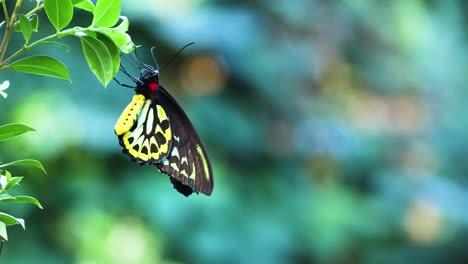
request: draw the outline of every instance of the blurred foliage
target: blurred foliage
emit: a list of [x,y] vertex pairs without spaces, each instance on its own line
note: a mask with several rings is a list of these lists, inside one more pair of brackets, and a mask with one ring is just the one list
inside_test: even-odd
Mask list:
[[[71,0],[56,0],[36,1],[35,5],[23,11],[22,0],[7,3],[5,1],[1,2],[3,18],[0,27],[5,26],[0,47],[0,70],[11,69],[18,72],[34,74],[70,80],[68,69],[57,59],[47,56],[31,56],[17,60],[17,57],[39,45],[59,46],[68,52],[69,48],[65,44],[51,41],[51,39],[59,38],[69,35],[78,37],[82,40],[83,52],[91,70],[101,83],[105,86],[109,83],[118,71],[120,63],[120,51],[127,53],[131,52],[135,47],[126,31],[128,31],[128,18],[120,16],[121,4],[120,0],[100,0],[95,7],[91,2],[87,2],[87,7],[83,9],[93,14],[93,21],[89,28],[75,27],[63,30],[73,19],[74,5]],[[35,167],[45,171],[44,167],[39,161],[30,159],[22,159],[0,164],[0,203],[26,203],[33,204],[42,209],[41,205],[37,199],[30,196],[10,194],[11,188],[22,182],[23,176],[14,176],[5,168],[13,166]],[[3,212],[0,212],[0,254],[4,241],[8,240],[7,226],[20,225],[25,229],[25,220]],[[0,126],[0,141],[9,140],[34,129],[25,125],[12,123]],[[38,39],[34,33],[34,42],[29,43],[34,32],[38,33],[39,20],[36,12],[44,9],[49,21],[56,29],[56,33]],[[25,42],[20,46],[15,45],[13,50],[7,48],[15,31],[21,32]],[[8,95],[5,91],[10,85],[9,80],[5,80],[0,86],[0,94],[5,100]],[[82,8],[82,1],[76,1],[75,7]],[[120,24],[113,29],[108,26],[114,26],[118,20],[122,20]],[[5,56],[8,51],[10,55]]]
[[[5,169],[13,166],[34,167],[40,169],[45,173],[45,171],[42,165],[39,161],[30,159],[22,159],[0,164],[0,201],[2,204],[7,203],[26,203],[33,204],[42,209],[40,202],[34,197],[22,195],[11,195],[11,189],[19,184],[24,177],[20,176],[13,176],[11,172]],[[25,229],[25,223],[24,219],[13,216],[2,211],[0,214],[0,254],[4,241],[8,240],[7,226],[20,225]],[[20,124],[8,124],[0,126],[0,141],[5,141],[10,140],[25,133],[30,132],[35,130],[27,126]],[[2,84],[8,88],[8,81],[6,81]]]
[[[13,143],[2,143],[2,161],[14,158],[19,148],[24,156],[35,156],[43,162],[49,174],[37,177],[24,170],[28,181],[21,185],[23,191],[39,198],[45,210],[20,209],[22,215],[34,220],[25,233],[18,227],[0,257],[6,263],[136,263],[466,263],[468,213],[463,210],[468,201],[468,163],[463,160],[468,148],[468,122],[460,115],[468,106],[466,83],[468,6],[461,0],[327,1],[296,0],[290,1],[217,1],[202,0],[152,1],[123,1],[122,12],[130,21],[129,35],[140,46],[139,55],[146,63],[152,63],[150,48],[156,46],[158,63],[163,67],[182,46],[193,41],[197,44],[187,49],[173,62],[162,69],[161,82],[178,100],[192,120],[208,150],[214,171],[215,188],[211,198],[201,195],[185,198],[174,190],[166,177],[150,166],[139,167],[122,154],[112,127],[134,92],[112,83],[104,90],[89,71],[76,43],[63,39],[71,48],[69,53],[56,49],[44,50],[69,66],[72,83],[40,77],[25,78],[14,72],[1,72],[0,80],[10,79],[9,96],[0,113],[0,123],[15,121],[29,124],[40,132],[33,137],[26,135]],[[91,21],[90,15],[83,11],[74,17],[72,23]],[[120,82],[131,83],[124,75],[118,74]]]

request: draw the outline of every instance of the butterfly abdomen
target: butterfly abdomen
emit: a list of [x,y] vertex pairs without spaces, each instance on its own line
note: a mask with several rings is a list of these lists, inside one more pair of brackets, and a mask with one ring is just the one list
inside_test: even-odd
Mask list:
[[115,125],[115,132],[117,136],[120,136],[124,134],[130,130],[134,125],[137,119],[137,118],[143,107],[145,102],[145,98],[142,94],[138,94],[134,96],[132,100],[125,109],[118,120]]

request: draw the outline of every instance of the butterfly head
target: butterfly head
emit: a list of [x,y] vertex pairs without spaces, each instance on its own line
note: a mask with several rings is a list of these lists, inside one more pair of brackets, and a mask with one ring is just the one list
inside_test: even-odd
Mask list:
[[142,94],[146,97],[149,98],[154,97],[154,96],[159,89],[159,71],[155,69],[143,69],[138,80],[137,86],[135,89],[137,93]]

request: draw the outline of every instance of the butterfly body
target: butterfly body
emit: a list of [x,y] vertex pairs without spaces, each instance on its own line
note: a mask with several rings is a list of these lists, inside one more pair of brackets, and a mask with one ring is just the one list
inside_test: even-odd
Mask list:
[[138,78],[132,76],[124,70],[122,71],[137,83],[134,88],[136,93],[116,123],[115,132],[124,151],[132,160],[142,165],[146,164],[154,165],[162,172],[170,176],[175,189],[187,197],[193,192],[201,192],[207,195],[211,194],[213,187],[212,169],[206,151],[193,126],[185,113],[175,100],[159,83],[159,72],[148,65],[141,64],[145,67]]

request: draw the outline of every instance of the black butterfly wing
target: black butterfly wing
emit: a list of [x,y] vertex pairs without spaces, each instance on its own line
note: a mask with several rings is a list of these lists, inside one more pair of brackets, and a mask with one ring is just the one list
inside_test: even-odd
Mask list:
[[190,195],[192,191],[199,192],[208,195],[212,194],[213,184],[212,168],[205,148],[195,130],[191,122],[185,113],[175,100],[164,88],[160,86],[160,92],[157,100],[164,108],[168,114],[172,131],[172,149],[169,155],[160,163],[156,164],[160,171],[169,175],[173,184],[175,189],[186,196]]

